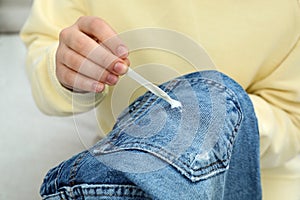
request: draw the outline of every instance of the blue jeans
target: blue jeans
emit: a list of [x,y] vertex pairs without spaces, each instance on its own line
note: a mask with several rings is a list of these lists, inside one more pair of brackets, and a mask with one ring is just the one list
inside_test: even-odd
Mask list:
[[257,121],[251,102],[246,92],[233,80],[221,73],[214,71],[204,71],[185,75],[170,81],[159,86],[173,98],[178,99],[183,105],[182,109],[173,108],[165,101],[148,92],[131,104],[119,117],[113,129],[108,136],[100,141],[91,148],[75,156],[49,171],[45,178],[40,191],[42,197],[47,200],[66,199],[83,199],[87,200],[104,199],[181,199],[196,200],[215,199],[235,200],[261,199],[260,169],[259,162],[259,139]]

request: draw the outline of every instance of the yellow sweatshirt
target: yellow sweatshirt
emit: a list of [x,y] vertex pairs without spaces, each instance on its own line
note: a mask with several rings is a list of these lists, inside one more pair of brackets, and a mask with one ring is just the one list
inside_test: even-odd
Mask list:
[[[258,118],[261,143],[261,160],[263,191],[264,199],[274,200],[279,199],[300,200],[300,40],[300,4],[298,0],[253,0],[249,1],[219,0],[87,0],[35,0],[33,6],[31,14],[21,33],[22,38],[28,48],[27,63],[27,71],[31,82],[33,95],[39,108],[48,115],[69,115],[90,110],[96,106],[98,114],[97,118],[102,129],[106,133],[111,129],[117,114],[142,91],[125,78],[115,87],[107,88],[105,92],[97,95],[89,94],[75,94],[61,86],[55,76],[55,54],[58,43],[58,35],[62,29],[71,25],[81,16],[86,15],[99,16],[108,22],[119,34],[138,28],[153,27],[170,30],[186,35],[204,48],[215,64],[216,68],[236,80],[248,93],[254,105],[255,111]],[[178,56],[164,51],[147,49],[141,49],[130,53],[130,59],[133,67],[149,63],[158,63],[162,65],[170,76],[162,76],[158,65],[152,69],[148,67],[142,67],[148,74],[142,74],[154,82],[161,83],[172,77],[191,72],[195,70],[188,62]],[[137,38],[143,40],[143,36],[138,34]],[[131,92],[125,88],[137,89]]]

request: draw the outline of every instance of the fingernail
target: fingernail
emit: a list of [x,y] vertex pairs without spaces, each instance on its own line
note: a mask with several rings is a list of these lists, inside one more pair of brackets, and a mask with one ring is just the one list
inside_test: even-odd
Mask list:
[[125,46],[121,45],[117,48],[117,53],[118,57],[126,58],[128,55],[128,50]]
[[112,74],[108,74],[107,78],[106,79],[107,82],[113,85],[117,83],[118,79],[118,77],[117,76]]
[[127,66],[122,63],[118,62],[114,65],[114,71],[119,74],[121,75],[126,73],[127,71]]
[[97,82],[95,83],[93,83],[93,90],[96,92],[102,92],[104,88],[104,85]]

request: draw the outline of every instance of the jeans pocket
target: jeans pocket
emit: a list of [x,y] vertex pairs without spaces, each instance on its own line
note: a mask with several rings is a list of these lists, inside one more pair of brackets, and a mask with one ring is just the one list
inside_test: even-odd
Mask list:
[[100,161],[119,170],[134,173],[143,173],[152,171],[170,165],[180,172],[184,176],[193,182],[203,180],[223,172],[228,169],[231,155],[235,138],[242,120],[242,112],[236,94],[227,87],[221,80],[226,76],[218,72],[210,71],[212,72],[198,72],[180,77],[162,85],[161,88],[168,92],[170,96],[179,100],[183,106],[181,110],[177,109],[171,109],[167,102],[157,98],[153,94],[147,93],[134,102],[129,108],[122,113],[110,134],[91,149],[92,154]]

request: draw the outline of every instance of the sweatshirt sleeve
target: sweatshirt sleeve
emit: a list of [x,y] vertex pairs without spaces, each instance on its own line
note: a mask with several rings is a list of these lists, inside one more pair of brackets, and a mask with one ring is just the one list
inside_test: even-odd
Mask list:
[[300,42],[298,41],[289,53],[277,68],[267,77],[257,82],[252,86],[250,97],[253,103],[258,120],[261,143],[261,168],[267,168],[276,167],[283,164],[300,153]]
[[61,1],[63,0],[35,0],[33,3],[31,13],[21,31],[20,35],[27,48],[26,69],[31,85],[34,99],[40,110],[46,114],[51,115],[69,115],[73,113],[85,112],[95,107],[103,98],[107,92],[107,90],[99,94],[89,93],[82,94],[80,93],[74,93],[64,88],[59,82],[56,77],[55,55],[58,44],[58,38],[59,34],[62,29],[72,25],[81,16],[88,14],[83,0]]

